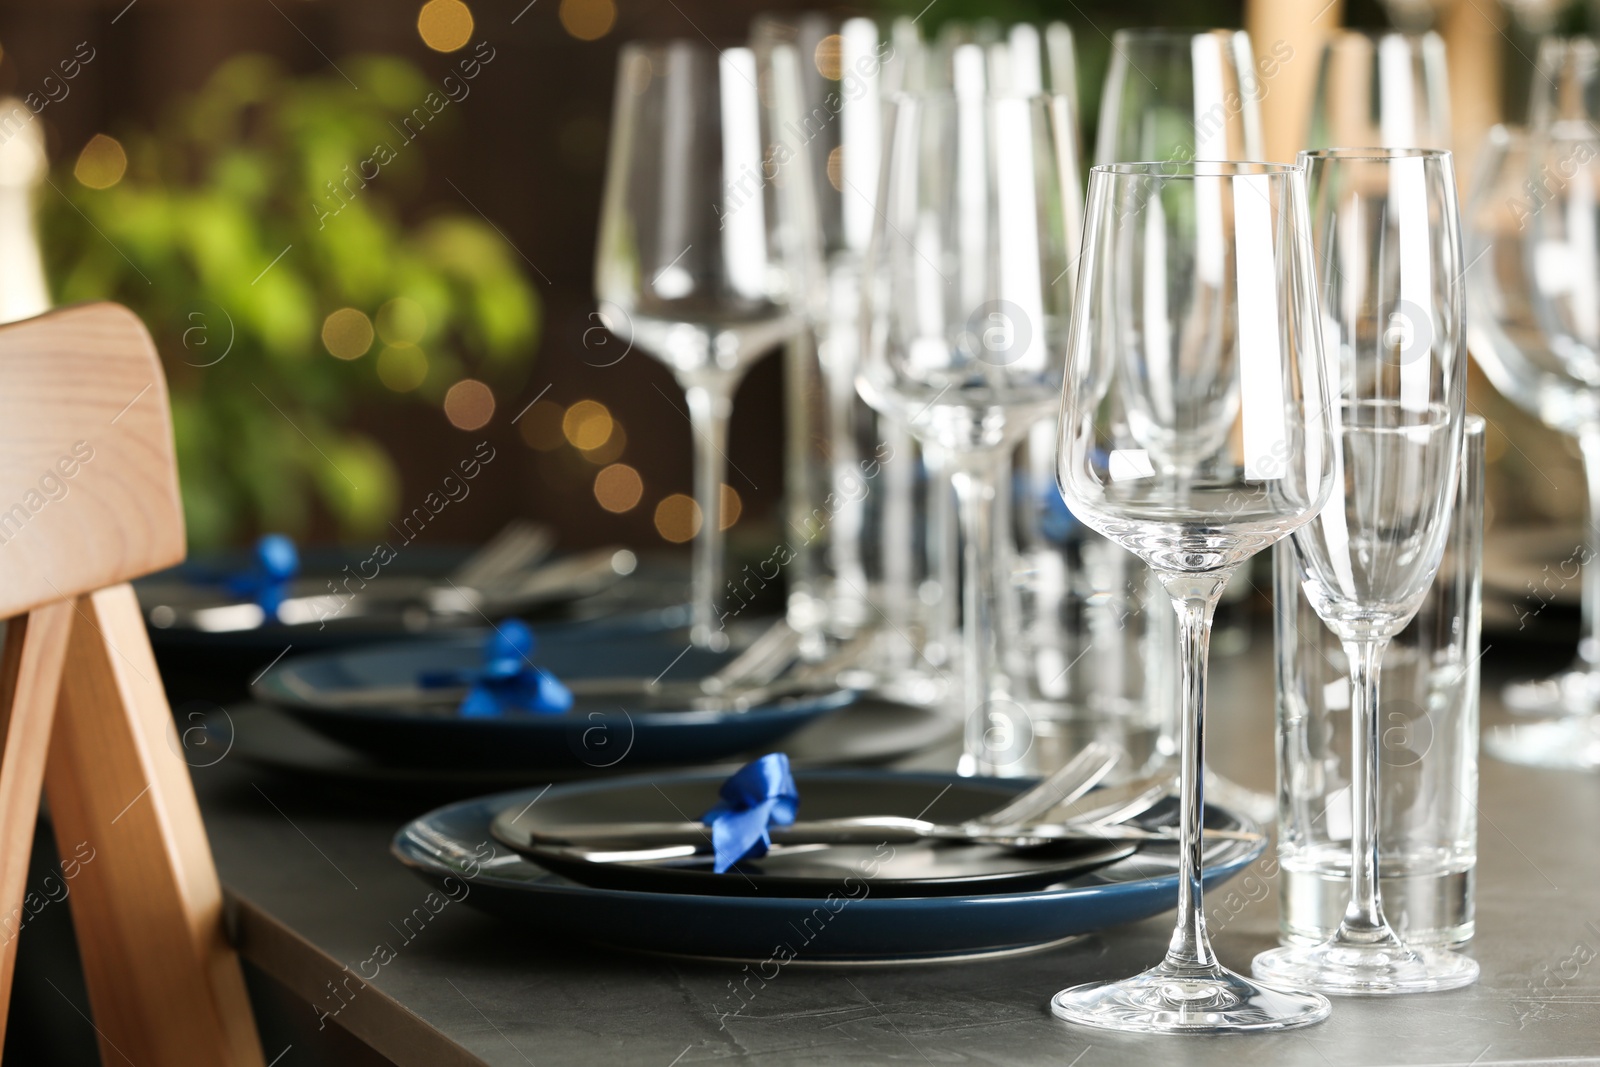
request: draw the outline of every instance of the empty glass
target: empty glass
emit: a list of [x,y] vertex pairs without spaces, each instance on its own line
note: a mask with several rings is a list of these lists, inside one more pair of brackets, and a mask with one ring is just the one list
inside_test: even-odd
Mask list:
[[1068,219],[1077,215],[1077,179],[1070,166],[1071,112],[1063,96],[985,93],[980,85],[952,92],[902,95],[894,103],[880,189],[873,254],[876,278],[866,293],[879,304],[871,315],[860,383],[862,395],[941,454],[956,486],[963,536],[962,688],[952,705],[968,726],[960,768],[964,773],[1019,774],[1028,745],[1027,715],[996,647],[1000,579],[1010,573],[1008,493],[1012,453],[1030,426],[1053,413],[1059,399],[1069,305],[1062,279],[1074,261]]
[[[809,13],[790,16],[762,15],[753,22],[752,38],[773,132],[765,157],[774,183],[794,186],[776,205],[787,235],[783,247],[798,257],[791,267],[801,284],[796,305],[805,311],[807,328],[795,334],[786,353],[787,517],[796,553],[789,569],[788,623],[813,643],[812,655],[823,655],[827,638],[845,639],[877,620],[873,604],[882,602],[879,521],[898,512],[879,499],[887,490],[903,490],[909,479],[883,476],[885,464],[914,465],[912,449],[894,447],[856,391],[862,261],[872,230],[885,96],[898,89],[907,61],[907,40],[892,41],[873,20]],[[912,620],[896,615],[890,622],[906,628]]]
[[1436,34],[1369,33],[1339,30],[1324,45],[1305,146],[1309,149],[1363,146],[1394,148],[1448,148],[1450,144],[1449,92],[1444,41]]
[[[1391,641],[1382,666],[1383,701],[1378,710],[1381,772],[1378,833],[1380,898],[1397,934],[1408,945],[1460,945],[1474,933],[1473,890],[1477,840],[1479,645],[1485,420],[1467,416],[1461,467],[1443,560],[1418,613]],[[1304,594],[1292,546],[1281,543],[1274,549],[1278,712],[1280,931],[1286,943],[1319,944],[1333,935],[1345,912],[1351,888],[1352,706],[1348,659],[1338,637],[1322,622]]]
[[[1094,163],[1212,160],[1258,160],[1264,157],[1259,103],[1266,90],[1265,81],[1285,57],[1281,43],[1257,63],[1247,33],[1237,30],[1133,29],[1116,32],[1101,99]],[[1144,675],[1137,689],[1140,702],[1124,704],[1133,719],[1127,727],[1130,738],[1141,736],[1146,719],[1159,723],[1153,751],[1170,759],[1176,759],[1183,707],[1176,660],[1164,651],[1178,645],[1177,620],[1167,608],[1168,597],[1153,575],[1136,559],[1128,561],[1126,622],[1110,637],[1122,647],[1118,653],[1103,645],[1099,653],[1111,660],[1142,656]],[[1272,797],[1245,788],[1207,770],[1208,794],[1216,801],[1264,822],[1277,810]],[[1226,629],[1232,606],[1250,596],[1250,575],[1243,569],[1224,591],[1218,614]],[[1247,629],[1239,626],[1235,643],[1247,640]],[[1130,691],[1118,686],[1115,697]]]
[[1336,459],[1330,425],[1303,173],[1298,167],[1253,163],[1164,163],[1097,165],[1092,172],[1063,403],[1058,475],[1063,498],[1076,516],[1143,560],[1161,578],[1178,618],[1182,691],[1179,899],[1176,929],[1164,962],[1136,977],[1064,989],[1051,1002],[1058,1018],[1114,1030],[1211,1034],[1302,1026],[1327,1017],[1329,1002],[1317,995],[1258,984],[1224,968],[1211,952],[1202,908],[1203,738],[1208,640],[1217,599],[1239,565],[1317,515],[1331,490]]
[[625,45],[620,57],[595,277],[601,319],[613,333],[668,365],[685,390],[696,455],[694,484],[700,519],[694,546],[691,640],[700,647],[726,647],[718,610],[724,558],[720,495],[726,468],[726,431],[735,389],[752,362],[793,334],[799,321],[789,307],[794,288],[775,236],[777,187],[765,170],[768,136],[758,95],[756,61],[752,50],[676,42]]
[[1473,356],[1497,390],[1551,428],[1578,439],[1588,483],[1589,544],[1582,568],[1582,629],[1575,664],[1553,677],[1509,684],[1502,694],[1511,710],[1564,717],[1564,721],[1516,731],[1491,730],[1485,746],[1494,755],[1519,763],[1580,769],[1600,768],[1600,542],[1600,343],[1593,311],[1600,262],[1595,247],[1595,197],[1600,191],[1600,145],[1586,123],[1564,123],[1538,136],[1501,126],[1491,130],[1483,149],[1466,213],[1467,281],[1474,313],[1468,321]]
[[1262,91],[1248,34],[1238,30],[1126,29],[1113,34],[1110,63],[1102,94],[1095,156],[1095,163],[1151,161],[1231,160],[1260,158],[1262,141],[1259,101]]
[[1316,946],[1286,946],[1263,953],[1253,962],[1255,975],[1342,994],[1406,993],[1453,988],[1477,979],[1477,962],[1446,949],[1404,943],[1386,921],[1379,889],[1379,808],[1382,792],[1381,668],[1390,642],[1412,620],[1433,584],[1450,530],[1449,517],[1459,478],[1466,375],[1460,233],[1450,153],[1419,149],[1334,149],[1302,154],[1309,190],[1330,367],[1338,376],[1330,414],[1340,436],[1333,495],[1315,521],[1293,534],[1295,580],[1313,609],[1343,645],[1349,669],[1351,718],[1350,896],[1342,922],[1329,940]]
[[1530,84],[1529,127],[1534,130],[1545,130],[1559,123],[1576,122],[1593,126],[1600,115],[1600,44],[1594,37],[1580,36],[1569,37],[1549,36],[1540,40],[1535,61],[1535,72]]

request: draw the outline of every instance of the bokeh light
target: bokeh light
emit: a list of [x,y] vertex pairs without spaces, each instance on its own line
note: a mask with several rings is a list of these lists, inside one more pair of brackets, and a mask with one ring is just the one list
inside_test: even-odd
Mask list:
[[843,183],[842,156],[844,149],[843,144],[833,148],[829,153],[826,163],[826,171],[828,179],[834,190],[840,192],[844,192]]
[[384,304],[377,313],[376,326],[378,334],[385,343],[391,345],[414,345],[421,341],[427,330],[427,318],[425,310],[417,301],[404,297],[397,297]]
[[74,176],[83,185],[92,189],[105,189],[117,184],[126,172],[127,158],[124,148],[118,140],[104,134],[95,134],[85,145],[81,151],[74,167]]
[[419,13],[417,21],[418,32],[425,44],[433,50],[446,53],[458,50],[470,41],[474,26],[474,19],[468,6],[461,0],[428,0]]
[[429,364],[425,352],[413,345],[396,345],[386,347],[380,351],[377,361],[377,372],[381,382],[388,388],[396,392],[409,392],[419,387],[427,377]]
[[654,523],[656,530],[664,540],[673,543],[681,543],[691,540],[698,532],[702,522],[700,508],[691,497],[683,494],[672,494],[660,501],[655,508]]
[[627,442],[627,435],[621,423],[613,420],[610,436],[598,447],[582,451],[583,457],[589,462],[598,466],[605,466],[621,458]]
[[595,498],[602,508],[613,513],[623,513],[635,508],[644,492],[642,478],[634,468],[626,464],[615,463],[599,471],[595,477],[593,489]]
[[565,410],[560,404],[550,400],[538,400],[518,421],[519,431],[525,443],[535,450],[549,452],[559,448],[566,442],[562,424]]
[[616,8],[614,0],[562,0],[559,9],[559,18],[564,29],[575,38],[586,41],[596,40],[606,35],[613,27],[616,17]]
[[483,382],[468,378],[457,382],[447,391],[443,405],[445,414],[452,425],[461,430],[476,430],[487,424],[493,416],[496,404],[492,390]]
[[563,417],[562,427],[565,438],[575,447],[584,452],[602,447],[612,435],[614,423],[608,409],[601,403],[591,400],[581,400],[570,406]]
[[736,489],[724,483],[721,487],[719,505],[719,529],[726,530],[733,526],[738,520],[742,512],[742,501]]
[[839,80],[842,74],[844,51],[844,42],[841,35],[833,34],[825,37],[819,41],[814,51],[814,61],[816,68],[824,79]]
[[347,307],[336,310],[327,316],[322,327],[321,338],[327,351],[333,356],[342,360],[354,360],[365,354],[370,348],[374,339],[374,328],[368,316],[358,309]]

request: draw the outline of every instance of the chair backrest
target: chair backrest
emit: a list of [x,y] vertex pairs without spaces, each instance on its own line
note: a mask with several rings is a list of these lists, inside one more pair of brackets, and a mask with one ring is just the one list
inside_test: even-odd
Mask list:
[[33,318],[0,326],[0,618],[12,617],[47,603],[86,594],[176,564],[185,556],[185,541],[167,389],[158,354],[144,324],[129,310],[117,304],[94,303],[56,309]]

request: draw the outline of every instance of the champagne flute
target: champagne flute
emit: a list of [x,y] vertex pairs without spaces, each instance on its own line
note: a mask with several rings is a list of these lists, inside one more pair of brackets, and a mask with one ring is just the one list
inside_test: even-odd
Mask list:
[[1309,149],[1356,146],[1379,146],[1389,148],[1448,148],[1450,143],[1449,89],[1444,41],[1437,34],[1369,33],[1342,29],[1324,44],[1305,145]]
[[1074,135],[1068,101],[1063,96],[992,93],[958,80],[958,91],[901,95],[892,108],[866,296],[877,305],[863,317],[868,329],[859,386],[863,397],[939,451],[954,479],[964,543],[961,693],[950,694],[967,725],[961,769],[964,773],[1019,774],[1030,743],[1029,721],[996,648],[999,579],[1010,572],[1004,492],[1016,446],[1035,421],[1049,418],[1059,395],[1069,306],[1064,278],[1074,258],[1067,219],[1075,214],[1078,193],[1069,146]]
[[1057,477],[1065,502],[1081,520],[1142,558],[1164,585],[1178,620],[1184,713],[1180,733],[1180,865],[1177,925],[1164,961],[1134,978],[1076,986],[1056,994],[1051,1005],[1058,1018],[1122,1031],[1211,1034],[1282,1029],[1318,1022],[1331,1010],[1324,997],[1252,982],[1220,965],[1209,944],[1202,905],[1205,692],[1209,637],[1218,597],[1239,565],[1313,518],[1329,496],[1335,461],[1302,170],[1296,166],[1235,162],[1164,163],[1098,165],[1091,173],[1083,253],[1073,316]]
[[1447,151],[1424,149],[1333,149],[1300,154],[1307,171],[1326,336],[1337,346],[1329,361],[1340,369],[1335,402],[1341,443],[1332,498],[1317,520],[1297,531],[1291,540],[1298,582],[1315,612],[1342,643],[1350,675],[1352,727],[1350,899],[1342,922],[1328,941],[1316,946],[1286,945],[1260,954],[1253,963],[1256,976],[1341,994],[1409,993],[1455,988],[1476,980],[1479,966],[1471,958],[1443,948],[1406,945],[1384,916],[1379,886],[1380,669],[1388,644],[1413,618],[1432,585],[1444,551],[1462,444],[1466,378],[1461,244],[1453,168]]
[[1238,30],[1124,29],[1113,34],[1111,60],[1103,88],[1094,159],[1095,163],[1258,159],[1263,152],[1259,99],[1262,92],[1248,33]]
[[[1277,48],[1257,64],[1247,32],[1221,29],[1129,29],[1115,32],[1101,102],[1094,163],[1213,160],[1258,160],[1264,158],[1259,101],[1264,92],[1263,82],[1284,58]],[[1168,596],[1157,578],[1134,557],[1110,564],[1124,569],[1113,581],[1114,588],[1130,590],[1130,616],[1118,627],[1117,636],[1124,645],[1139,644],[1122,658],[1146,663],[1140,697],[1122,712],[1130,738],[1153,735],[1153,761],[1168,760],[1177,751],[1184,713],[1177,664],[1165,651],[1178,644],[1177,620],[1167,608]],[[1276,815],[1275,797],[1245,788],[1207,769],[1207,789],[1213,799],[1264,822]],[[1222,595],[1223,612],[1249,592],[1247,572]]]
[[668,365],[685,390],[696,453],[694,485],[700,520],[694,543],[691,642],[715,650],[728,645],[716,611],[724,564],[724,537],[721,527],[721,489],[725,474],[727,425],[736,388],[752,362],[796,332],[799,318],[789,308],[792,285],[775,231],[777,187],[764,168],[768,138],[758,94],[755,55],[749,50],[678,42],[629,45],[621,50],[595,276],[599,313],[610,331]]

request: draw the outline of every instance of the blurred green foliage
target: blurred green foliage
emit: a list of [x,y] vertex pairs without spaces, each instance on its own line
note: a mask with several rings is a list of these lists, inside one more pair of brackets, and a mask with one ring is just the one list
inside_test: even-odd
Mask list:
[[[405,60],[364,56],[341,63],[361,91],[339,76],[293,76],[264,56],[244,55],[222,65],[200,91],[180,101],[156,129],[114,131],[128,151],[127,174],[111,188],[92,190],[74,180],[69,160],[41,201],[42,242],[57,300],[118,299],[142,315],[160,347],[169,377],[185,508],[193,545],[216,545],[262,528],[302,533],[319,508],[348,536],[380,528],[397,508],[399,474],[381,443],[347,425],[357,403],[435,404],[463,374],[486,379],[500,394],[521,384],[540,322],[538,299],[503,239],[477,214],[434,214],[416,224],[402,215],[421,193],[425,147],[455,115],[443,105],[409,144],[400,122],[439,88]],[[413,393],[398,394],[383,386],[376,369],[383,338],[349,362],[330,355],[320,336],[326,316],[344,306],[358,309],[383,326],[379,308],[397,297],[416,302],[426,321],[415,343],[426,356],[427,375]],[[371,161],[379,144],[394,153],[379,169]]]

